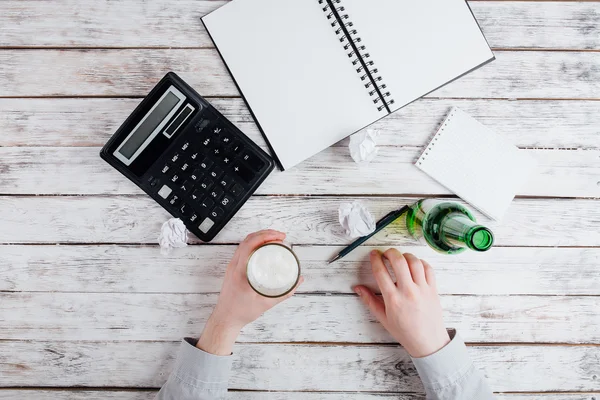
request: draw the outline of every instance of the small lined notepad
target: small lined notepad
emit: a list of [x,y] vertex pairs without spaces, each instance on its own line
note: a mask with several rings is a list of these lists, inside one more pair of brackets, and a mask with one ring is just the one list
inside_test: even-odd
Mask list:
[[460,109],[453,108],[437,132],[416,163],[417,167],[463,199],[488,216],[499,221],[519,190],[529,177],[536,164],[533,158],[486,127]]

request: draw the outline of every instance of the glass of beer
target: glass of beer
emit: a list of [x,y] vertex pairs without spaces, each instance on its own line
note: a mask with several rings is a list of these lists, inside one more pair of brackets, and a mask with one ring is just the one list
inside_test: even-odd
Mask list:
[[251,287],[260,295],[271,298],[276,298],[284,296],[293,290],[296,286],[300,278],[301,272],[299,259],[293,251],[287,246],[279,242],[272,242],[263,245],[254,250],[248,259],[246,271],[248,281]]

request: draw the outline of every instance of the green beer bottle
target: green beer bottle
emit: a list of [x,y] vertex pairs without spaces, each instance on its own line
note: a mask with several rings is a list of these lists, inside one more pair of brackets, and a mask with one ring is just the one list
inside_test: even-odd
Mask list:
[[481,252],[489,250],[492,246],[494,240],[493,233],[487,228],[476,223],[476,219],[467,208],[455,202],[426,199],[421,200],[410,207],[406,217],[406,223],[409,233],[417,240],[424,241],[436,251],[447,254],[456,254],[462,252],[467,248]]

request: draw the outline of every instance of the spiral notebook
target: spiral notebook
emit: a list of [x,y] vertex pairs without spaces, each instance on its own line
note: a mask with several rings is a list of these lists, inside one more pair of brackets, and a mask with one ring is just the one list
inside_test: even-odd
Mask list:
[[458,108],[453,107],[435,135],[416,162],[417,167],[492,219],[500,221],[517,193],[527,181],[537,162],[523,150],[521,150]]
[[493,54],[465,0],[234,0],[202,18],[203,22],[282,169],[288,169],[357,131],[447,83],[494,59]]

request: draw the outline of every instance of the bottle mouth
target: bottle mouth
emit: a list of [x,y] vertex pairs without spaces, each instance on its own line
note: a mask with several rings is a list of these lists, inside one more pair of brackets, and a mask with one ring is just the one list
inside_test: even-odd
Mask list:
[[470,248],[476,251],[481,251],[481,252],[489,250],[492,246],[494,241],[494,237],[492,232],[488,228],[479,226],[481,227],[477,227],[471,232],[470,237],[468,244]]

